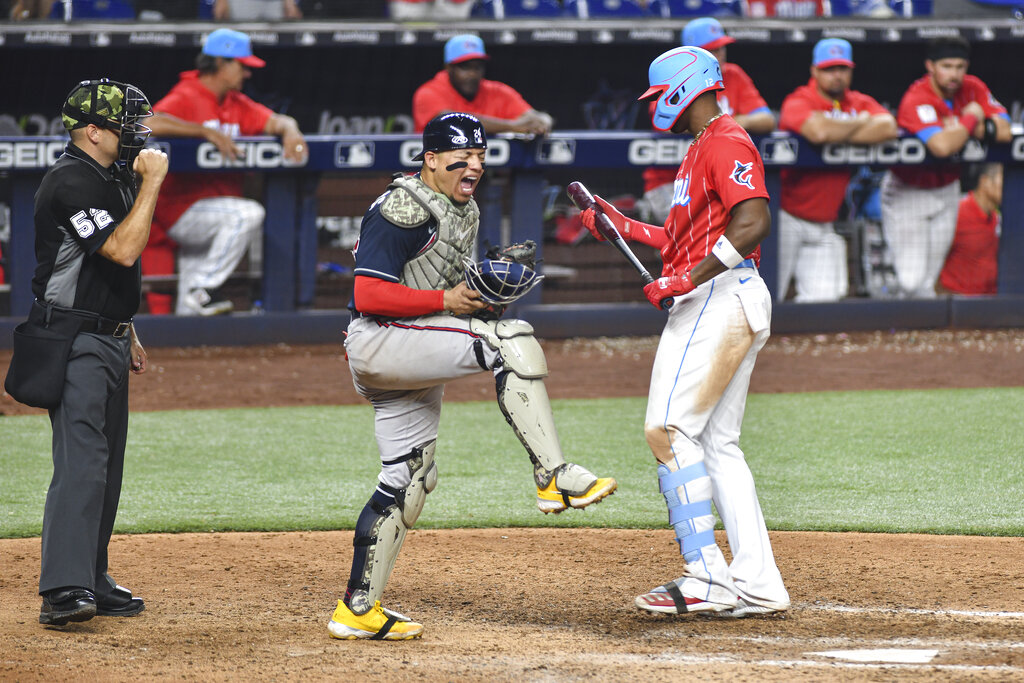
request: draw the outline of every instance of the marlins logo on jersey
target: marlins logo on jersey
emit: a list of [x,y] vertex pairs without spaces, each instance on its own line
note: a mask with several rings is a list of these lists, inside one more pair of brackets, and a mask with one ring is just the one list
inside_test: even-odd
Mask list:
[[690,180],[690,176],[688,175],[683,178],[675,180],[674,185],[672,205],[685,206],[689,204],[691,200],[689,194]]
[[746,187],[750,189],[754,189],[753,185],[751,181],[753,162],[743,163],[735,159],[735,167],[730,177],[733,182]]

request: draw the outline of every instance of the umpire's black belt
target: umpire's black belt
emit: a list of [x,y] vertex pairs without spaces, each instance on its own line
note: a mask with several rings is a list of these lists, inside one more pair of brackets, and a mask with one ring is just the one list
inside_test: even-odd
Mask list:
[[110,335],[116,338],[124,337],[129,333],[132,321],[119,321],[107,318],[91,312],[65,308],[35,300],[29,315],[29,320],[44,327],[52,327],[70,334],[75,334],[82,332],[104,335]]

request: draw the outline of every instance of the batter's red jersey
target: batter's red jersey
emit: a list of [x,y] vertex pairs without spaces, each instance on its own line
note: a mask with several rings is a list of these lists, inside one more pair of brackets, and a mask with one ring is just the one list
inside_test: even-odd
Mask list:
[[1000,215],[997,210],[987,215],[976,200],[972,191],[960,203],[955,236],[940,276],[941,285],[952,292],[963,294],[993,294],[997,293],[998,249],[1000,226]]
[[[155,104],[153,109],[189,121],[216,128],[232,137],[258,135],[264,133],[267,122],[274,112],[239,92],[229,90],[222,102],[198,80],[198,70],[180,73],[180,80],[167,95]],[[200,198],[242,195],[243,175],[239,173],[170,173],[162,185],[154,216],[164,229],[170,229],[183,212]]]
[[[930,76],[926,75],[913,83],[904,94],[899,107],[897,119],[899,126],[925,142],[943,128],[943,119],[950,116],[960,116],[964,107],[971,102],[977,102],[985,112],[986,118],[999,115],[1007,116],[1006,108],[994,98],[986,85],[977,77],[966,74],[960,89],[951,101],[943,99],[932,86]],[[892,167],[892,172],[905,183],[920,188],[931,188],[945,186],[959,179],[960,173],[959,166],[951,164],[915,167]]]
[[[717,92],[717,100],[722,111],[729,115],[738,114],[746,115],[761,110],[771,112],[766,102],[757,89],[749,75],[738,65],[728,62],[721,64],[724,89]],[[650,167],[643,172],[644,192],[674,181],[675,171],[671,169]],[[653,117],[656,102],[651,102],[648,113]]]
[[421,133],[428,122],[443,111],[455,111],[504,119],[515,119],[528,111],[532,108],[516,90],[505,84],[494,80],[481,79],[478,92],[472,100],[466,100],[451,84],[448,73],[445,69],[415,90],[412,107],[415,131]]
[[[804,220],[824,223],[836,220],[853,169],[846,168],[834,170],[812,170],[782,169],[781,174],[781,208],[791,214]],[[815,111],[825,112],[827,117],[837,119],[852,119],[864,111],[872,115],[888,113],[886,109],[871,97],[858,91],[848,90],[839,101],[824,97],[817,86],[812,77],[807,84],[798,88],[784,99],[780,114],[779,129],[799,134],[801,128]]]
[[[731,116],[725,115],[711,123],[695,143],[690,145],[676,176],[672,204],[666,226],[667,244],[660,250],[664,265],[662,275],[669,276],[688,272],[707,256],[731,219],[731,210],[739,203],[752,198],[768,198],[765,183],[763,162],[748,134]],[[759,263],[760,251],[758,246],[749,256]]]

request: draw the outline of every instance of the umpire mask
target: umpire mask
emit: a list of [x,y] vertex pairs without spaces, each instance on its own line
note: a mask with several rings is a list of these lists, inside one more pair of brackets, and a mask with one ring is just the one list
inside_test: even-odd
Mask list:
[[119,153],[117,164],[124,170],[131,172],[133,163],[139,152],[144,148],[151,131],[147,126],[141,124],[139,120],[153,115],[149,101],[141,90],[132,85],[105,79],[81,81],[73,88],[66,99],[62,109],[62,123],[68,131],[91,124],[112,130],[119,134]]

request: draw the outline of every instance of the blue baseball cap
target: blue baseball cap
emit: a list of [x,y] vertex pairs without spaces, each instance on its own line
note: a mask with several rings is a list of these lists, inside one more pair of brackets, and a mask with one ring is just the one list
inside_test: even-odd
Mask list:
[[446,43],[444,49],[444,58],[445,64],[453,64],[475,59],[490,59],[485,51],[483,42],[481,38],[472,34],[462,34],[451,37]]
[[210,56],[235,59],[246,66],[256,68],[265,67],[265,61],[253,55],[251,47],[251,40],[247,34],[227,28],[222,28],[214,31],[209,34],[203,44],[202,53]]
[[825,68],[837,66],[855,67],[852,58],[852,46],[847,40],[836,38],[821,39],[814,47],[812,65],[817,68]]
[[724,29],[718,20],[710,17],[705,17],[688,22],[681,33],[681,45],[686,46],[694,46],[710,51],[735,42],[735,39],[725,34]]

